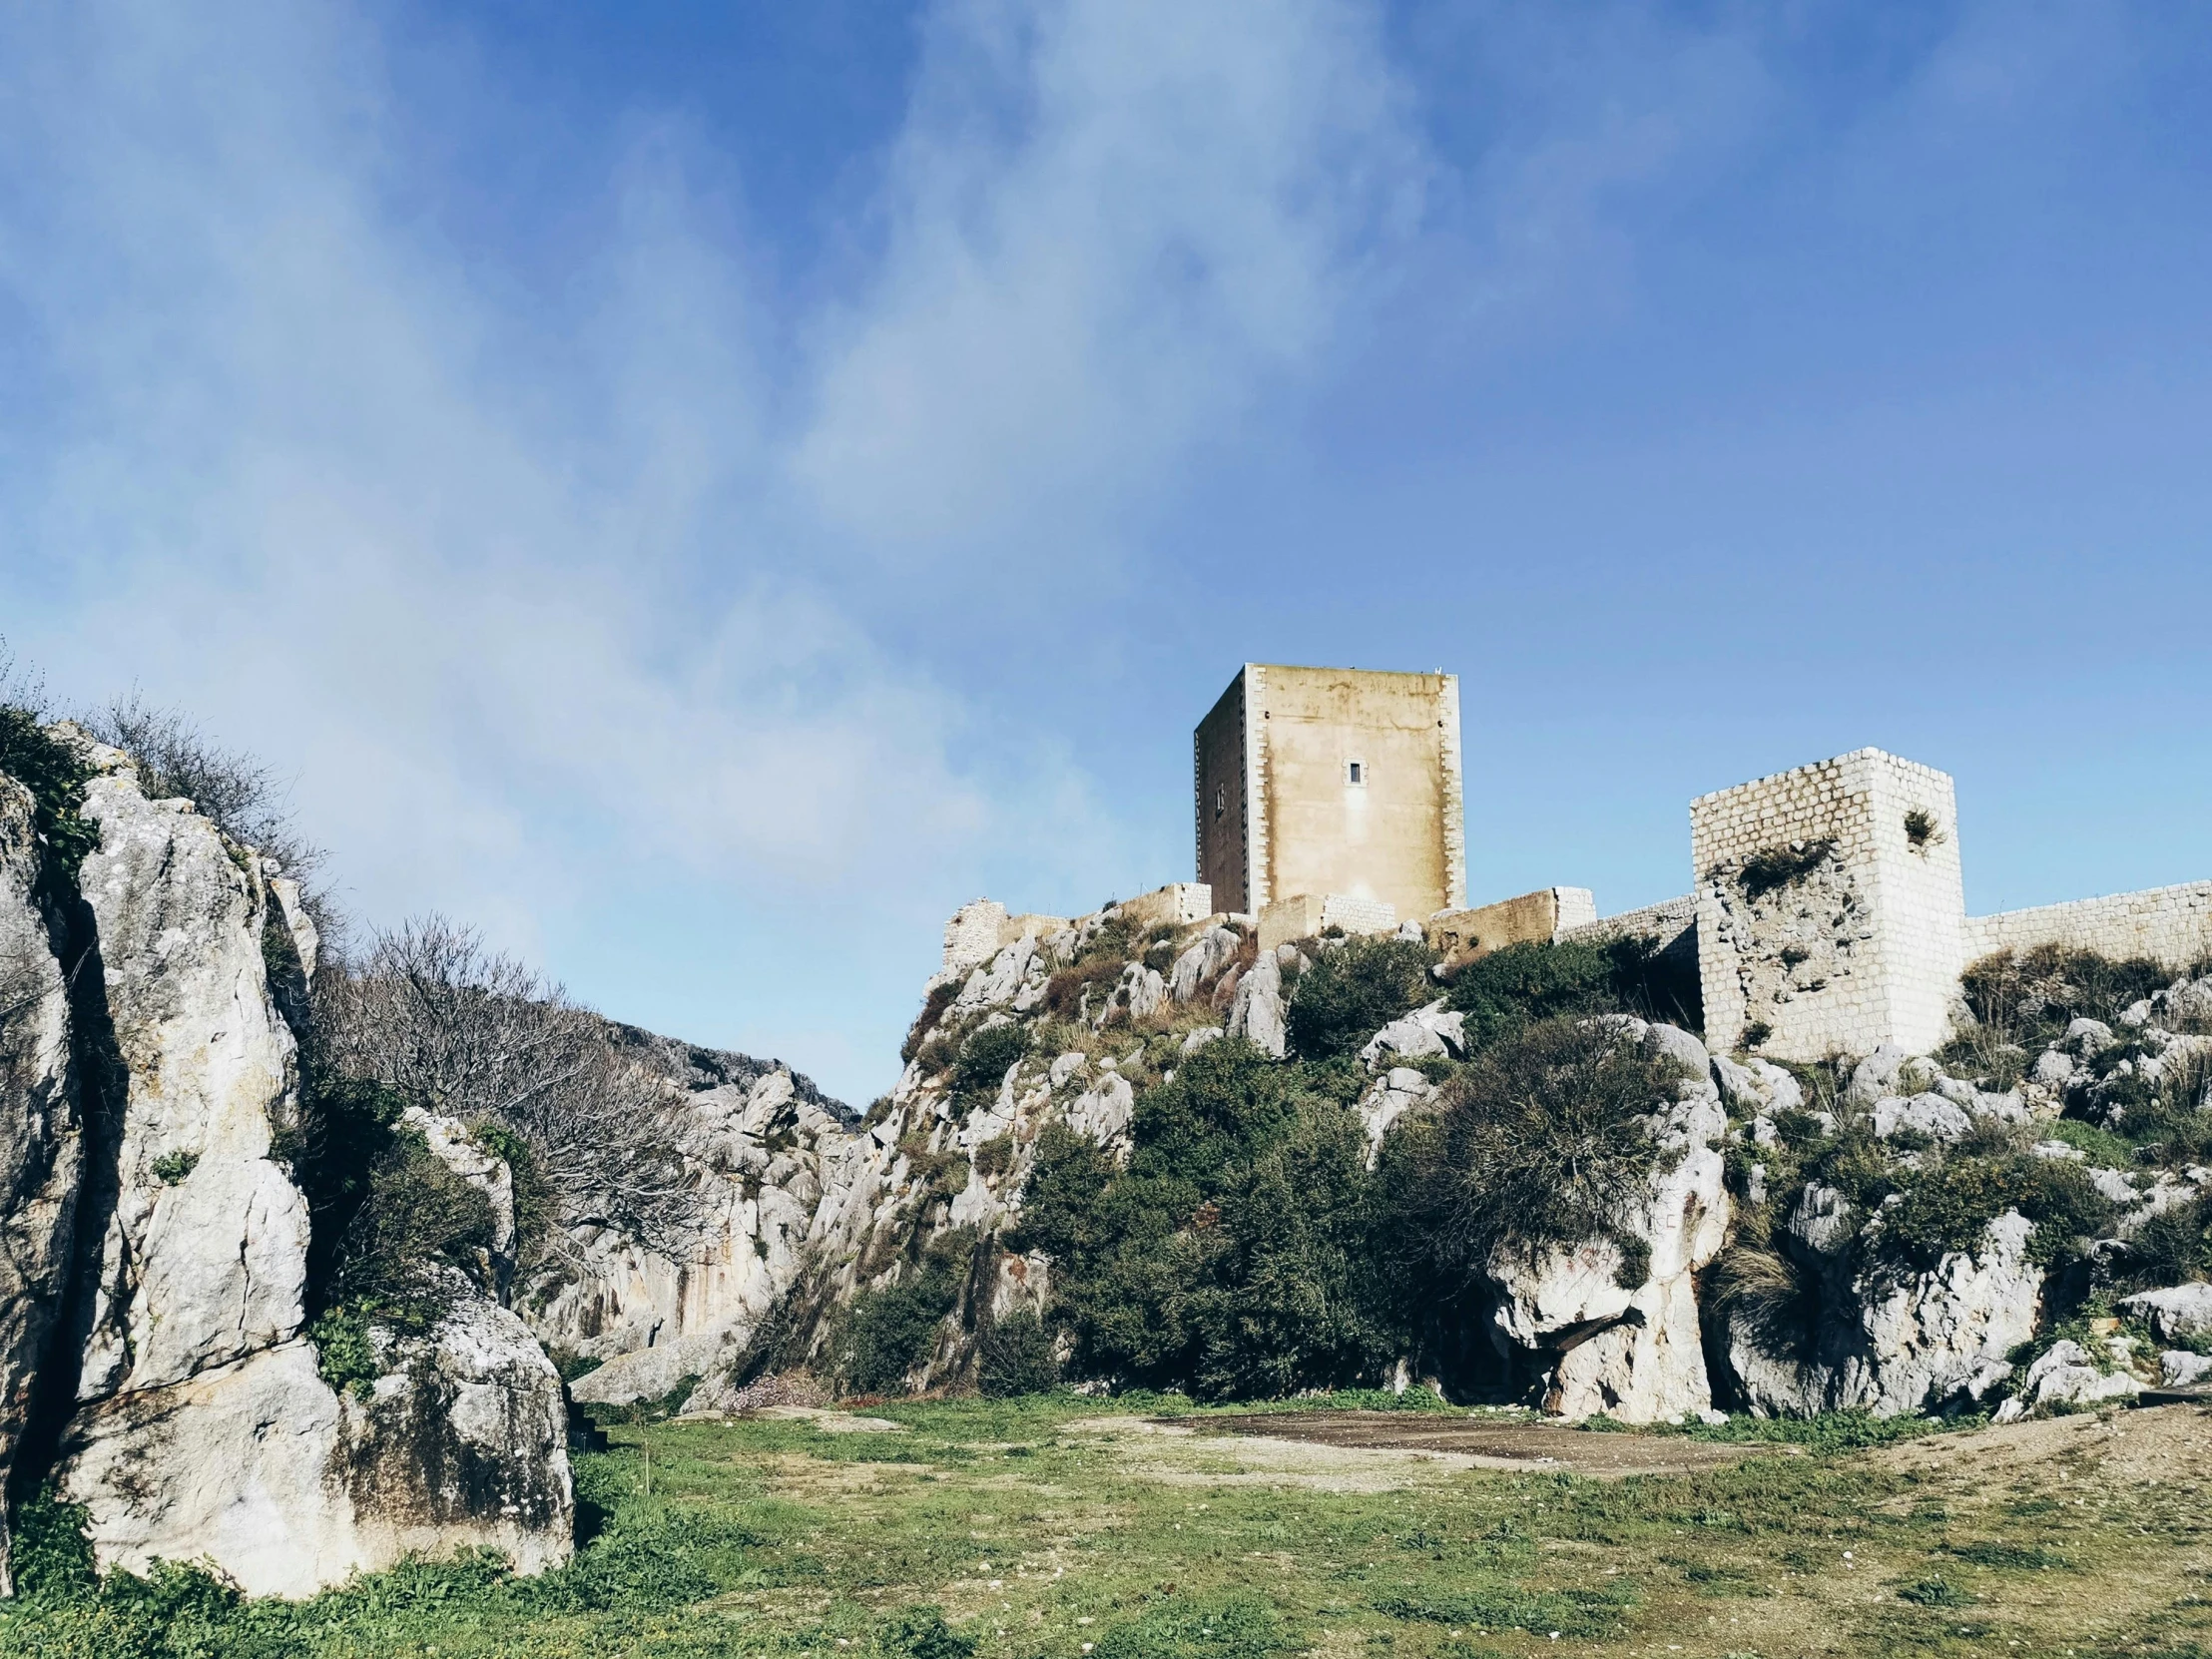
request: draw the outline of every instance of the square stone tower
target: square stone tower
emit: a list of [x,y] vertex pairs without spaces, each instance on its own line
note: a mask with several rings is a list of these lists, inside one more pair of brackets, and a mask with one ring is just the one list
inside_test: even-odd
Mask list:
[[1742,1046],[1782,1059],[1817,1060],[1833,1052],[1865,1054],[1884,1041],[1925,1053],[1944,1041],[1965,951],[1965,921],[1952,780],[1947,775],[1873,748],[1700,797],[1691,806],[1700,969],[1707,1042],[1717,1052]]
[[1456,676],[1246,664],[1194,734],[1197,875],[1212,886],[1215,908],[1256,914],[1269,903],[1299,895],[1335,894],[1393,905],[1399,919],[1419,919],[1466,903],[1458,692]]

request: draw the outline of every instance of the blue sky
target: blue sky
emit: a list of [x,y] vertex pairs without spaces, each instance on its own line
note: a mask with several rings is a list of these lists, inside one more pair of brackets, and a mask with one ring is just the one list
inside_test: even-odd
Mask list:
[[1098,0],[542,7],[477,4],[19,7],[0,23],[0,635],[78,702],[133,686],[277,761],[352,909],[374,923],[432,907],[474,920],[612,1014],[695,1039],[783,1055],[855,1101],[885,1088],[944,914],[974,894],[1065,912],[1189,874],[1188,731],[1245,659],[1453,670],[1462,676],[1474,896],[1580,883],[1609,911],[1687,891],[1690,796],[1871,743],[1954,773],[1970,907],[1978,912],[2212,874],[2212,15],[2170,5],[1656,5]]

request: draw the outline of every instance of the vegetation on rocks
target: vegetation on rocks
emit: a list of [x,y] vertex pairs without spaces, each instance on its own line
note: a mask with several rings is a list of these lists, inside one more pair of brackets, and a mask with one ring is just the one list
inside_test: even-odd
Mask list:
[[1556,1017],[1523,1027],[1478,1055],[1445,1084],[1435,1110],[1414,1118],[1384,1144],[1383,1184],[1390,1196],[1393,1253],[1417,1262],[1451,1291],[1463,1290],[1501,1244],[1541,1244],[1615,1235],[1623,1217],[1636,1212],[1651,1175],[1676,1159],[1656,1146],[1651,1113],[1682,1073],[1678,1064],[1614,1028]]
[[1139,1100],[1126,1170],[1088,1138],[1055,1126],[1044,1132],[1012,1247],[1045,1252],[1055,1264],[1055,1315],[1073,1338],[1078,1371],[1148,1386],[1187,1386],[1202,1397],[1263,1396],[1369,1379],[1387,1360],[1391,1343],[1380,1266],[1370,1238],[1372,1191],[1362,1133],[1342,1097],[1318,1090],[1305,1068],[1280,1066],[1248,1042],[1229,1038],[1198,1051]]

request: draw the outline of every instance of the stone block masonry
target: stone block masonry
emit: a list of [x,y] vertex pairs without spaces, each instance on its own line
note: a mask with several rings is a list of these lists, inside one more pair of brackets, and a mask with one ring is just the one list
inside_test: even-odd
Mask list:
[[1246,664],[1193,734],[1197,874],[1222,910],[1258,914],[1275,901],[1301,895],[1333,894],[1391,906],[1400,917],[1419,918],[1466,903],[1458,692],[1454,676]]
[[1551,943],[1582,926],[1596,923],[1595,897],[1588,888],[1548,887],[1474,908],[1444,911],[1430,917],[1423,928],[1431,945],[1451,961],[1469,960],[1514,943],[1535,942]]
[[1965,927],[1967,961],[2007,948],[2022,952],[2044,944],[2093,951],[2118,959],[2148,957],[2177,972],[2212,959],[2212,881],[2202,881],[1966,918]]
[[1944,773],[1868,748],[1700,798],[1691,804],[1693,865],[1698,881],[1698,952],[1707,1041],[1717,1048],[1753,1047],[1777,1058],[1813,1060],[1831,1053],[1866,1053],[1886,1041],[1922,1053],[1945,1041],[1967,944],[1952,781]]

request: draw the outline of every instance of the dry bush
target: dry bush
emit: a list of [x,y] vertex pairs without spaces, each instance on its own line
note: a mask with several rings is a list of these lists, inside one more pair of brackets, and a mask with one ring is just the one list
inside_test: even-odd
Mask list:
[[322,1062],[341,1076],[375,1082],[435,1111],[468,1122],[501,1124],[524,1138],[558,1201],[563,1223],[607,1225],[665,1254],[683,1258],[697,1242],[700,1218],[694,1177],[678,1146],[680,1096],[665,1079],[616,1051],[604,1022],[515,957],[488,948],[475,932],[433,914],[378,935],[350,971],[329,973],[317,984],[317,1022]]

